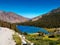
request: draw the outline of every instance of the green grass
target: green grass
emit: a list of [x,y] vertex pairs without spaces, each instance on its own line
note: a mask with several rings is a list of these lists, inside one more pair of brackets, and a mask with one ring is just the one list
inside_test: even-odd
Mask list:
[[27,35],[26,38],[27,39],[32,42],[36,45],[48,45],[48,43],[47,42],[43,40],[41,36],[33,35]]
[[45,29],[49,32],[54,32],[55,30],[55,28],[43,28]]
[[21,38],[16,34],[14,34],[13,37],[14,41],[15,39],[16,45],[21,45]]
[[[27,39],[32,42],[36,45],[60,45],[60,43],[59,39],[57,40],[53,40],[47,39],[43,39],[43,36],[33,35],[26,35],[26,39]],[[52,39],[53,39],[53,38],[52,37]]]

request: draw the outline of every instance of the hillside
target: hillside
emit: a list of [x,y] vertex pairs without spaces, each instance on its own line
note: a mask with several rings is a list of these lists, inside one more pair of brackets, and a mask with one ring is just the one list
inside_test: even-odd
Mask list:
[[40,16],[38,16],[32,19],[32,22],[34,20],[35,21],[44,17],[41,16],[53,15],[58,15],[55,13],[58,13],[59,15],[60,11],[60,7],[55,9],[54,9],[47,13]]
[[30,21],[25,23],[22,23],[22,25],[27,25],[40,27],[44,27],[51,28],[56,27],[54,28],[59,27],[60,27],[60,7],[56,9],[54,9],[51,11],[47,13],[42,15],[43,16],[39,16],[34,18]]
[[28,21],[28,18],[23,17],[15,13],[11,12],[0,11],[0,20],[7,22],[14,23],[19,23],[23,22]]

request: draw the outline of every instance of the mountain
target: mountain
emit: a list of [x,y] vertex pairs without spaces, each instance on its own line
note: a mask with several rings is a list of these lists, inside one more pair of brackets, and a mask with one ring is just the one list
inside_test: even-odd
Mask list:
[[51,28],[55,27],[53,28],[60,27],[60,7],[55,9],[54,9],[51,11],[47,13],[42,15],[43,16],[40,16],[33,18],[30,22],[22,23],[23,25],[27,25],[40,27],[44,27],[47,28],[45,27],[50,28]]
[[11,12],[0,11],[0,20],[7,22],[14,23],[19,23],[23,22],[28,21],[28,18],[23,17],[15,13]]
[[54,9],[51,11],[47,13],[40,16],[38,16],[32,19],[32,21],[35,21],[42,18],[42,16],[52,15],[56,15],[56,13],[60,13],[60,7],[59,7],[55,9]]

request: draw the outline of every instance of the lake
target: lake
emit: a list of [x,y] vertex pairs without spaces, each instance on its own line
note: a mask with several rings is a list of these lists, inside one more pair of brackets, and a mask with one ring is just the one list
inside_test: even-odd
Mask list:
[[42,32],[48,34],[48,31],[42,28],[31,26],[27,26],[17,25],[17,27],[19,31],[29,33],[27,34],[33,33]]

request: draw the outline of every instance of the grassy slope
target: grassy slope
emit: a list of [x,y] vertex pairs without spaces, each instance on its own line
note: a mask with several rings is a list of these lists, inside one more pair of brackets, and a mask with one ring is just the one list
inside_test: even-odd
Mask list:
[[55,28],[43,28],[45,29],[49,32],[54,32],[55,30]]
[[15,39],[16,45],[21,45],[21,41],[20,37],[16,34],[14,34],[13,37],[14,41]]
[[34,45],[60,45],[60,41],[59,40],[58,42],[59,38],[49,38],[47,35],[43,36],[39,36],[35,34],[36,35],[26,35],[26,39],[27,39],[32,42],[36,44]]

